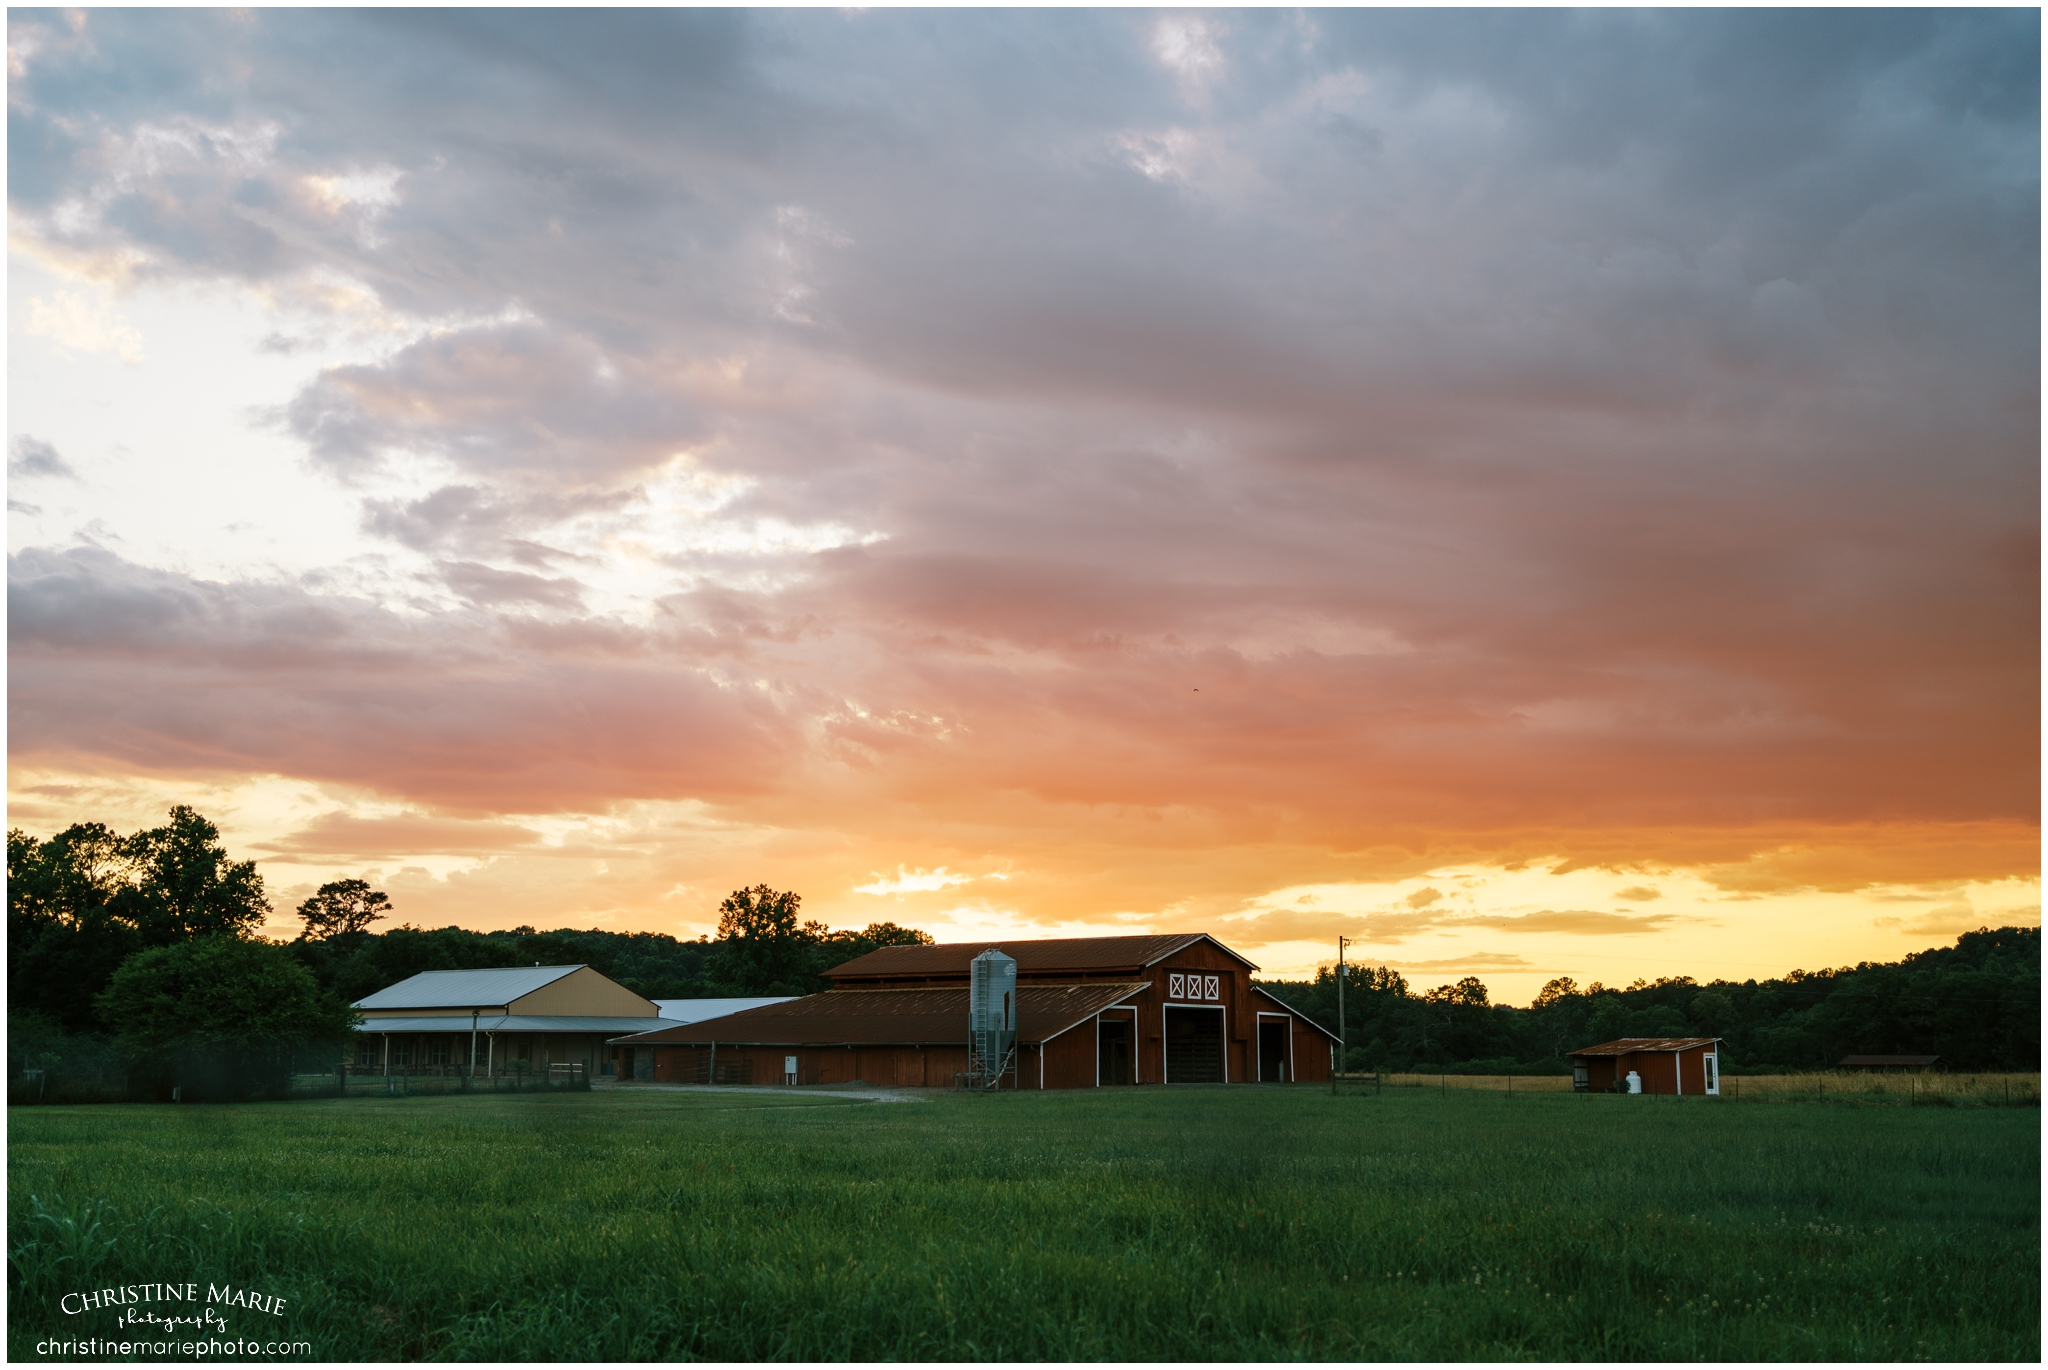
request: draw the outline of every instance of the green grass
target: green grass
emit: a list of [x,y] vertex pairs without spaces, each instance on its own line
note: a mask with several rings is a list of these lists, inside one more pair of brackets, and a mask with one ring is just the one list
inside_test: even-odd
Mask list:
[[629,1093],[357,1099],[232,1107],[100,1106],[9,1111],[10,1356],[33,1361],[39,1337],[108,1334],[111,1316],[58,1314],[63,1291],[168,1278],[233,1283],[290,1299],[282,1319],[233,1310],[229,1334],[303,1337],[320,1359],[1042,1359],[1519,1358],[2039,1360],[2039,1109],[1874,1107],[1843,1102],[1721,1108],[1709,1101],[1415,1091],[1337,1098],[1310,1087],[1221,1087],[867,1103],[785,1093]]

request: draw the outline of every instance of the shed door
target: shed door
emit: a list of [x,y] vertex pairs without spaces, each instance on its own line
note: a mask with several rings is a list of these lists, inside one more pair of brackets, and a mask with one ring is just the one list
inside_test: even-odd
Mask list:
[[1718,1059],[1716,1053],[1706,1053],[1703,1057],[1705,1088],[1705,1093],[1711,1096],[1718,1095]]
[[636,1081],[652,1081],[654,1077],[654,1050],[650,1048],[634,1048],[633,1053],[633,1076]]
[[1263,1082],[1283,1082],[1287,1080],[1289,1022],[1285,1020],[1273,1020],[1261,1017],[1258,1026],[1258,1079]]
[[1113,1017],[1102,1014],[1097,1021],[1098,1043],[1098,1083],[1103,1086],[1131,1084],[1131,1065],[1134,1018],[1119,1014]]

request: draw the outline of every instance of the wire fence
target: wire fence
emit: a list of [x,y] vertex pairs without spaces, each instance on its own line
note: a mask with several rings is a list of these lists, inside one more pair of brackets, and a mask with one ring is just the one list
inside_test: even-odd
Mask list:
[[[1808,1102],[1834,1100],[1903,1105],[1954,1106],[2040,1106],[2042,1078],[2038,1072],[1974,1073],[1944,1072],[1870,1072],[1842,1070],[1792,1074],[1746,1075],[1724,1073],[1715,1101]],[[1498,1076],[1412,1073],[1354,1074],[1339,1077],[1339,1092],[1433,1091],[1446,1095],[1452,1092],[1491,1093],[1500,1095],[1573,1093],[1571,1076]]]
[[419,1074],[400,1066],[388,1074],[351,1071],[316,1074],[296,1074],[291,1077],[289,1096],[294,1098],[450,1095],[454,1094],[528,1092],[589,1089],[589,1077],[583,1065],[571,1064],[517,1068],[526,1063],[517,1063],[494,1074],[471,1075],[465,1071],[431,1070]]

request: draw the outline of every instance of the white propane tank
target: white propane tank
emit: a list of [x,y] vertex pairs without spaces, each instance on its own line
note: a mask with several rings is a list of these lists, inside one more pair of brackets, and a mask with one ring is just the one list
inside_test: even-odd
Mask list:
[[1640,1095],[1642,1091],[1642,1081],[1638,1072],[1632,1070],[1626,1075],[1627,1091],[1629,1095]]

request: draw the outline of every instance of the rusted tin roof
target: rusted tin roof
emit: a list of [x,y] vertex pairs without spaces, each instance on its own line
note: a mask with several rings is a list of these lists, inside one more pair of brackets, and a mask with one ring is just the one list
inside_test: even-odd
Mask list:
[[[966,1044],[969,1033],[969,989],[962,987],[833,990],[693,1024],[679,1025],[614,1040],[629,1045],[793,1045]],[[1020,985],[1017,992],[1019,1041],[1035,1043],[1045,1041],[1146,988],[1145,983],[1093,983],[1081,985]]]
[[1157,935],[1026,940],[884,947],[824,972],[834,979],[942,977],[968,977],[972,958],[992,947],[1015,959],[1019,974],[1139,971],[1204,939],[1248,967],[1258,968],[1205,933]]
[[1571,1051],[1570,1056],[1618,1056],[1646,1052],[1669,1052],[1682,1051],[1715,1044],[1722,1040],[1717,1037],[1685,1037],[1681,1038],[1639,1038],[1621,1039]]

